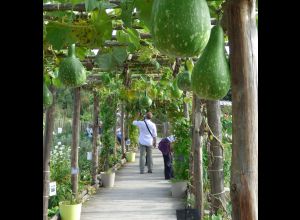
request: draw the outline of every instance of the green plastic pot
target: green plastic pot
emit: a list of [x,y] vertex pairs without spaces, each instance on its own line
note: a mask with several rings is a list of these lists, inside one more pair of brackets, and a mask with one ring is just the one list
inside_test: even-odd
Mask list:
[[81,211],[82,203],[76,204],[74,204],[70,205],[70,201],[63,201],[59,202],[59,208],[60,212],[61,220],[80,220]]
[[134,152],[127,152],[126,155],[127,161],[130,162],[135,162],[135,157],[136,153]]

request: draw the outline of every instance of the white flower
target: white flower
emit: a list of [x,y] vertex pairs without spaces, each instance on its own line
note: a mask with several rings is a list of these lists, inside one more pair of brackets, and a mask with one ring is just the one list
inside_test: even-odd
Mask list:
[[61,142],[56,143],[59,145],[61,145]]
[[53,148],[57,149],[59,147],[57,145]]

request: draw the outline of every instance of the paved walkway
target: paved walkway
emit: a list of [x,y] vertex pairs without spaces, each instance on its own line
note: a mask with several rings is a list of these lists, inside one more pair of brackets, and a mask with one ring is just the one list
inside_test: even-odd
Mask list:
[[[164,179],[163,167],[163,159],[160,151],[156,147],[153,151],[153,159],[154,165],[152,174],[147,173],[143,174],[139,174],[139,153],[137,153],[135,162],[131,163],[126,163],[121,169],[116,172],[116,178],[114,188],[105,188],[101,187],[99,191],[88,201],[84,203],[82,207],[81,220],[162,220],[176,220],[176,209],[185,207],[183,199],[173,198],[171,196],[171,186],[169,181]],[[147,168],[145,168],[145,172],[147,172]]]

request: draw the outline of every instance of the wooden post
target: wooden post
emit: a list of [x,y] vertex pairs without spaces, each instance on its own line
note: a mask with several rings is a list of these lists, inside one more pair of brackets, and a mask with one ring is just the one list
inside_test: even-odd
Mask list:
[[255,0],[230,0],[227,10],[228,20],[228,31],[230,51],[230,62],[232,78],[232,111],[233,133],[232,154],[231,177],[232,220],[257,220],[258,218],[258,133],[258,103],[257,92],[258,70],[257,49],[258,45],[257,38],[257,30],[255,16]]
[[[124,124],[125,128],[125,133],[124,137],[128,137],[129,139],[129,122],[128,124],[129,120],[129,113],[127,112],[125,112],[125,126]],[[127,144],[126,147],[126,152],[130,150],[128,149],[129,147]],[[126,104],[128,104],[127,102]],[[126,145],[126,142],[125,143]]]
[[121,146],[123,158],[125,158],[125,151],[126,153],[125,144],[125,134],[124,121],[125,111],[124,104],[122,101],[121,106],[121,121],[120,119],[121,127]]
[[[116,132],[117,128],[117,124],[116,122],[113,128],[114,133],[113,134],[115,139],[115,143],[113,151],[114,157],[118,156],[117,155],[117,141]],[[112,113],[115,114],[117,113]]]
[[[189,121],[189,116],[188,103],[184,102],[183,101],[184,113],[184,117],[188,119]],[[184,91],[183,94],[183,98],[187,97],[187,91]]]
[[53,101],[51,106],[50,106],[46,112],[46,120],[44,136],[43,151],[43,220],[47,220],[48,218],[48,202],[49,196],[50,168],[50,157],[51,145],[53,136],[54,120],[55,105],[56,99],[56,89],[52,86],[51,85],[49,89],[53,96]]
[[192,105],[192,127],[191,125],[192,133],[192,143],[190,157],[190,163],[189,168],[191,179],[191,184],[192,188],[191,189],[191,193],[195,195],[195,191],[194,176],[194,145],[195,147],[194,140],[194,132],[195,124],[194,126],[195,110],[196,96],[197,95],[193,94]]
[[98,164],[98,148],[97,144],[99,129],[99,117],[98,119],[99,111],[99,96],[98,92],[94,91],[93,93],[94,97],[94,106],[93,117],[94,121],[93,132],[93,142],[92,161],[92,185],[97,184]]
[[72,191],[77,197],[78,189],[78,173],[79,169],[78,164],[78,157],[79,137],[80,115],[80,107],[81,103],[80,96],[80,87],[74,89],[74,106],[73,113],[72,132],[72,139],[71,158],[71,167],[72,173],[71,177]]
[[[209,157],[208,155],[209,160],[208,171],[210,179],[212,202],[211,201],[212,209],[212,214],[216,214],[219,209],[221,208],[224,201],[224,187],[223,156],[223,151],[220,142],[215,138],[208,138],[209,148],[208,153],[209,151]],[[211,101],[207,100],[207,116],[208,124],[214,136],[216,136],[222,142],[222,128],[220,119],[221,115],[220,105],[219,101]],[[213,135],[210,132],[209,135]]]
[[202,155],[202,149],[201,142],[200,129],[202,122],[201,103],[200,98],[196,97],[195,98],[194,120],[193,123],[193,136],[192,143],[194,151],[194,175],[195,197],[195,208],[199,210],[201,215],[200,219],[202,220],[203,218],[203,210],[204,212],[203,205],[203,176]]

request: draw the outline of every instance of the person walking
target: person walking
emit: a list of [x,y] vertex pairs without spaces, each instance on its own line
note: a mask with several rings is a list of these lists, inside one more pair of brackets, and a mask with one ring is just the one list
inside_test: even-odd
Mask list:
[[173,175],[172,160],[172,149],[171,142],[172,144],[175,140],[175,138],[172,134],[171,136],[161,139],[161,140],[158,145],[158,148],[162,153],[164,161],[164,170],[165,180],[170,179],[174,177]]
[[147,163],[148,173],[152,173],[153,171],[152,147],[156,147],[157,132],[156,125],[151,120],[153,116],[151,112],[147,112],[146,115],[143,120],[135,120],[133,121],[133,125],[137,126],[139,129],[139,135],[140,155],[140,159],[139,163],[140,173],[142,174],[144,173],[145,161],[145,152],[147,152]]

